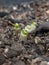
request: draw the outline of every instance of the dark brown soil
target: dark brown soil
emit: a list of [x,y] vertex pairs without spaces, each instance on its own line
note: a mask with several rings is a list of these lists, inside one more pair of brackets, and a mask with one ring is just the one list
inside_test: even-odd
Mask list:
[[[0,65],[46,65],[44,64],[49,65],[48,63],[49,61],[49,2],[47,1],[41,1],[43,0],[39,1],[31,2],[27,3],[29,2],[25,3],[21,3],[20,5],[16,5],[16,9],[15,11],[13,8],[15,5],[11,6],[4,6],[0,7]],[[15,24],[13,23],[19,23],[20,25],[20,29],[21,29],[27,25],[28,24],[32,23],[32,21],[36,21],[38,24],[38,26],[34,33],[33,32],[29,34],[29,35],[26,41],[22,41],[22,43],[19,39],[19,37],[14,29],[13,25]],[[19,32],[18,34],[20,34]]]

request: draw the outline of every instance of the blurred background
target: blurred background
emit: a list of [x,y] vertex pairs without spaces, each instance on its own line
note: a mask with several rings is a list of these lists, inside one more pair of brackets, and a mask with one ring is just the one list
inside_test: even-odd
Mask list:
[[4,0],[0,0],[0,6],[5,5],[14,5],[19,4],[23,2],[28,2],[33,1],[37,3],[38,2],[39,4],[40,1],[44,2],[42,1],[49,1],[49,0]]
[[[33,0],[0,0],[0,7],[2,5],[6,5],[4,4],[9,5],[14,4],[12,5],[18,4],[22,2],[28,2]],[[36,0],[34,0],[34,1],[35,1]]]

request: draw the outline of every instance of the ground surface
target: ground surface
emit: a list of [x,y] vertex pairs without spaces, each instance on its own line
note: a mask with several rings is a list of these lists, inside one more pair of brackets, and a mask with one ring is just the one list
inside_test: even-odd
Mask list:
[[[21,5],[15,5],[15,6],[16,6],[16,10],[14,11],[13,7],[14,7],[14,5],[11,6],[1,6],[0,9],[0,65],[46,65],[44,64],[49,65],[47,64],[49,61],[49,23],[48,24],[46,30],[41,30],[43,29],[40,30],[39,28],[38,32],[29,34],[29,35],[26,41],[22,42],[19,40],[19,37],[14,29],[13,24],[17,22],[18,23],[20,24],[20,29],[21,29],[27,25],[28,24],[32,23],[32,21],[41,22],[45,22],[43,23],[48,22],[49,22],[49,6],[49,2],[47,1],[40,0],[42,1],[40,1],[36,0],[38,1],[33,2],[35,1],[31,2],[27,2],[27,4],[25,3],[19,4]],[[46,25],[44,25],[43,27],[44,29]],[[14,20],[13,18],[14,16]],[[20,34],[19,32],[18,34]]]

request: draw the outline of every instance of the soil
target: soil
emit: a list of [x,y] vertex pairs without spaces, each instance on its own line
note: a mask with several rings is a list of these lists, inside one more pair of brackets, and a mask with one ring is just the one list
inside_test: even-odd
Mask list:
[[[38,1],[38,0],[37,1],[25,2],[25,3],[23,2],[20,4],[9,6],[1,6],[0,9],[0,65],[49,65],[49,1],[43,0]],[[24,28],[25,26],[32,23],[34,21],[36,21],[38,23],[38,27],[37,28],[34,32],[34,33],[32,32],[30,33],[27,39],[28,40],[22,41],[19,40],[19,37],[20,31],[17,36],[17,32],[14,30],[14,26],[12,26],[16,23],[19,23],[20,27],[20,30]]]

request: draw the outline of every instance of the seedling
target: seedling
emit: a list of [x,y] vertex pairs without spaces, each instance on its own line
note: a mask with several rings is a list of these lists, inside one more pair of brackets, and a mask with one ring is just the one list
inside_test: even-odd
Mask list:
[[27,38],[28,32],[24,29],[21,30],[20,39],[21,41],[25,41]]
[[37,22],[33,22],[32,24],[36,26],[37,26]]
[[35,23],[34,21],[31,25],[32,31],[34,31],[36,29],[37,25],[36,21]]
[[35,30],[37,25],[36,21],[35,23],[34,21],[31,25],[27,25],[25,28],[25,31],[26,29],[28,33],[29,33]]
[[30,25],[28,25],[25,27],[25,31],[26,29],[29,34],[32,30],[32,29]]
[[17,30],[19,29],[19,24],[17,23],[15,24],[14,25],[14,29]]

